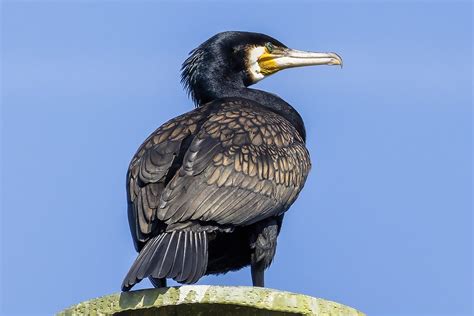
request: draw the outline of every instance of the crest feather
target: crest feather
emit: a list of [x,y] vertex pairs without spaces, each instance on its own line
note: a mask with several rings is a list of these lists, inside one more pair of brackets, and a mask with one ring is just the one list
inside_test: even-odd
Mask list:
[[194,103],[195,103],[196,108],[199,104],[199,100],[192,88],[192,87],[196,85],[198,78],[198,71],[199,73],[198,66],[202,62],[205,53],[201,45],[197,48],[193,49],[189,54],[188,58],[183,62],[181,69],[181,82],[187,92],[188,96],[190,96]]

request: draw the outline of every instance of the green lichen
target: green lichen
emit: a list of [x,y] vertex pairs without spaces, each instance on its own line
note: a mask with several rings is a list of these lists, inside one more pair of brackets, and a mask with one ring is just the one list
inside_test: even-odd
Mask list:
[[304,295],[263,288],[245,287],[197,286],[183,286],[157,289],[141,290],[105,296],[78,304],[58,313],[59,316],[80,315],[152,315],[158,313],[162,315],[254,315],[302,315],[347,316],[360,316],[364,315],[353,308],[329,301]]
[[186,295],[185,302],[188,303],[192,303],[196,301],[197,294],[194,290],[190,290],[188,294]]

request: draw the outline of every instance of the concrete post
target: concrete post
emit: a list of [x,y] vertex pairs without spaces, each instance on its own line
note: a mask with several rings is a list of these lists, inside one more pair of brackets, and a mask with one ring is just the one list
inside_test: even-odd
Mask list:
[[228,315],[267,315],[271,316],[284,315],[353,316],[360,316],[364,314],[352,308],[333,302],[304,295],[265,288],[249,287],[233,287],[197,285],[143,290],[114,294],[83,302],[58,313],[58,315],[158,315],[217,315],[221,316]]

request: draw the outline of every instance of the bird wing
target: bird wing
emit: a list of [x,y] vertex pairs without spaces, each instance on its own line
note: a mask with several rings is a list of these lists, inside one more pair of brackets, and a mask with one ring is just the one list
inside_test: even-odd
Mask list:
[[205,108],[199,108],[175,118],[164,124],[152,133],[140,147],[130,163],[127,175],[127,194],[129,223],[136,250],[140,250],[149,238],[155,236],[154,231],[164,224],[157,219],[157,212],[161,194],[164,188],[179,167],[191,139],[196,134],[207,115]]
[[265,218],[281,214],[293,203],[303,186],[310,168],[309,154],[301,137],[290,123],[282,117],[260,107],[252,106],[250,101],[238,99],[220,104],[218,111],[210,115],[192,141],[183,158],[182,165],[162,192],[158,210],[156,215],[159,220],[166,223],[169,229],[177,224],[192,221],[216,223],[220,225],[248,225]]

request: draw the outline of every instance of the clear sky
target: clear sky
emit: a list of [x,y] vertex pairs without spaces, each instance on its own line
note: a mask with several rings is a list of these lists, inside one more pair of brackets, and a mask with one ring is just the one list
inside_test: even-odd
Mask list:
[[[267,273],[267,287],[307,294],[344,303],[372,315],[471,315],[472,310],[472,113],[472,2],[437,2],[333,2],[211,2],[165,3],[146,1],[6,2],[2,5],[2,125],[1,312],[5,315],[47,315],[84,300],[116,292],[135,256],[126,216],[125,176],[128,163],[138,146],[159,124],[194,107],[179,84],[179,69],[188,52],[213,34],[225,30],[245,30],[266,33],[296,49],[338,52],[344,59],[344,67],[319,67],[284,70],[255,86],[276,93],[296,107],[305,120],[313,168],[305,188],[285,218],[275,261]],[[202,278],[198,284],[251,285],[250,272],[246,269],[223,276]],[[151,287],[146,280],[136,288]]]

